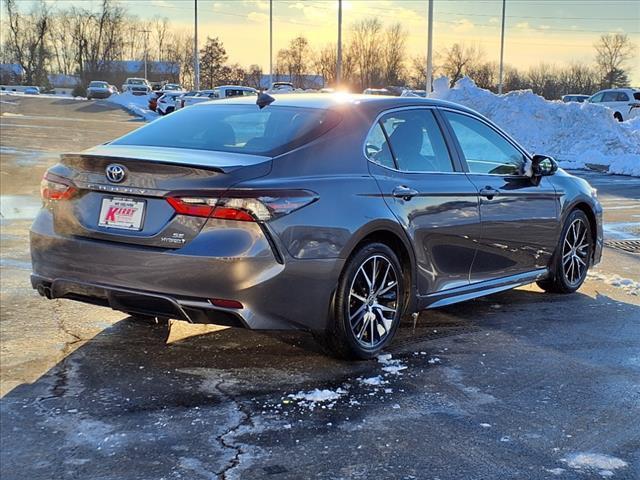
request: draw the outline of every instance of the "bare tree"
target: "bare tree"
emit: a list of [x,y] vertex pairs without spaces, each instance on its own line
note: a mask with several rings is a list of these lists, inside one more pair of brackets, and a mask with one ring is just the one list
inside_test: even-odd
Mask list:
[[355,74],[359,81],[359,86],[361,89],[378,86],[382,86],[382,72],[383,68],[381,60],[383,57],[382,23],[376,18],[371,18],[360,21],[354,24],[351,29],[351,38],[348,49],[349,53],[354,59]]
[[262,68],[256,64],[251,64],[245,74],[244,83],[248,86],[258,89],[262,88],[261,87],[261,81],[263,73]]
[[482,51],[472,46],[465,46],[464,44],[456,43],[449,48],[446,48],[437,55],[443,60],[439,68],[443,74],[449,77],[451,87],[463,76],[480,62],[483,56]]
[[30,14],[23,14],[19,12],[15,0],[6,0],[5,4],[8,18],[8,32],[7,47],[11,55],[24,70],[23,83],[31,85],[43,85],[47,84],[46,66],[49,56],[47,41],[49,34],[50,13],[46,3],[42,1],[34,6]]
[[596,50],[596,63],[600,73],[602,87],[609,88],[624,86],[628,85],[628,80],[625,68],[626,63],[634,56],[635,48],[628,36],[629,35],[617,33],[602,35],[599,40],[594,46]]
[[153,33],[154,35],[153,40],[155,41],[158,53],[157,58],[158,61],[164,61],[164,56],[163,54],[169,26],[169,22],[168,18],[164,17],[160,17],[156,16],[152,23]]
[[318,53],[314,63],[315,63],[315,71],[323,77],[326,85],[334,85],[336,78],[337,54],[336,45],[331,43],[325,45]]
[[404,67],[405,51],[405,46],[407,34],[402,28],[401,23],[396,23],[387,28],[385,35],[385,39],[383,51],[383,80],[386,85],[399,85],[405,83]]

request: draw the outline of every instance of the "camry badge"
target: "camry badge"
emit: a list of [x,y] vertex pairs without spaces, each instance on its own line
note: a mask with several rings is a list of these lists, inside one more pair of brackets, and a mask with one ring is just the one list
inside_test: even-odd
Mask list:
[[121,165],[117,164],[111,164],[106,167],[106,176],[109,181],[113,183],[121,183],[125,179],[126,173],[125,167]]

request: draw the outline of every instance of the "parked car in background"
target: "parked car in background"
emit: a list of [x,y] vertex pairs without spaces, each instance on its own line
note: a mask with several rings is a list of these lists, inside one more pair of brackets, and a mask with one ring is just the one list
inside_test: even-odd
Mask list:
[[166,83],[161,89],[161,91],[165,92],[170,91],[178,91],[183,92],[185,91],[182,87],[181,85],[174,83]]
[[23,90],[23,94],[38,95],[40,94],[40,90],[39,87],[31,86],[27,87]]
[[193,97],[197,95],[199,91],[193,90],[192,91],[188,91],[183,93],[177,99],[176,97],[175,106],[176,110],[177,110],[184,107],[185,105],[185,99],[189,97]]
[[295,89],[294,85],[290,82],[273,82],[270,87],[267,91],[271,93],[286,93],[295,91]]
[[392,94],[390,91],[384,88],[379,89],[373,88],[368,88],[363,91],[363,94],[368,95],[378,95],[391,96]]
[[142,78],[127,78],[125,82],[122,86],[122,93],[129,92],[135,95],[145,95],[151,92],[151,87],[149,83],[146,79]]
[[578,103],[582,103],[588,100],[589,99],[589,95],[579,94],[566,94],[568,95],[563,95],[561,98],[562,102],[567,103],[574,102]]
[[109,98],[113,93],[111,86],[107,82],[103,81],[91,81],[88,86],[86,91],[88,100],[95,99],[102,99]]
[[182,92],[174,92],[168,91],[159,97],[157,101],[156,112],[161,115],[166,115],[171,113],[176,110],[176,101],[182,94]]
[[213,100],[243,96],[257,96],[258,93],[256,89],[249,87],[233,85],[224,85],[226,86],[221,86],[208,90],[203,90],[192,96],[185,96],[182,102],[184,107],[198,103]]
[[405,97],[417,97],[426,98],[426,90],[412,89],[407,89],[403,90],[400,96]]
[[45,173],[41,188],[43,204],[31,227],[32,287],[48,299],[61,298],[107,306],[141,318],[175,319],[262,330],[294,329],[311,332],[337,355],[371,359],[389,345],[403,317],[421,310],[448,305],[536,282],[544,291],[569,294],[581,288],[590,267],[600,262],[603,246],[602,209],[594,189],[584,180],[561,170],[550,156],[530,154],[492,122],[468,108],[448,102],[419,98],[304,94],[279,96],[259,110],[253,97],[240,97],[194,105],[85,152],[65,155]]
[[588,100],[589,103],[604,105],[612,110],[614,118],[621,122],[640,115],[640,90],[631,88],[618,88],[616,89],[609,89],[603,90],[591,96]]

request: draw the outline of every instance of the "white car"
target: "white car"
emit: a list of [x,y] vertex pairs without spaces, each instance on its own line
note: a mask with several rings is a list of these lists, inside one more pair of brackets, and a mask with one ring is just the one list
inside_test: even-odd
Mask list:
[[202,90],[193,95],[182,97],[180,107],[186,107],[198,103],[207,101],[240,96],[257,96],[258,93],[256,89],[249,87],[242,86],[226,85],[207,90]]
[[621,122],[635,117],[640,116],[640,90],[631,88],[619,88],[615,89],[609,89],[600,91],[593,95],[588,100],[589,103],[604,105],[612,110],[614,118]]
[[294,86],[291,82],[287,82],[281,81],[283,82],[276,82],[272,83],[272,84],[268,90],[269,93],[290,93],[296,91]]
[[147,80],[143,78],[127,78],[125,82],[122,86],[122,93],[129,92],[135,95],[146,95],[151,92],[151,86]]
[[171,113],[177,109],[176,106],[178,100],[184,92],[180,91],[167,91],[157,99],[156,112],[160,115],[166,115]]

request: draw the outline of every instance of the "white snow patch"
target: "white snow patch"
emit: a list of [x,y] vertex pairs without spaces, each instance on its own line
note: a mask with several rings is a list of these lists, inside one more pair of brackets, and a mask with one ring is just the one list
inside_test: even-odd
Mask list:
[[487,423],[480,423],[480,426],[484,428],[491,428],[492,426],[491,424]]
[[133,114],[142,118],[147,121],[151,121],[160,118],[158,114],[149,110],[148,105],[149,99],[147,95],[134,95],[129,92],[112,95],[106,99],[107,102],[119,105]]
[[385,380],[383,380],[382,376],[378,375],[378,376],[366,378],[358,378],[358,380],[361,384],[369,386],[378,386],[383,385],[387,383]]
[[576,469],[589,469],[602,471],[612,471],[618,469],[627,467],[627,462],[615,457],[603,454],[584,452],[578,452],[570,455],[566,458],[561,459],[570,467]]
[[554,475],[562,475],[566,470],[562,468],[557,468],[549,469],[545,468],[545,472],[546,471]]
[[599,280],[604,282],[609,285],[619,288],[631,295],[640,296],[640,282],[635,281],[631,279],[621,277],[617,275],[606,275],[601,273],[595,272],[588,272],[588,278],[590,279]]
[[[347,393],[347,391],[341,388],[335,390],[323,389],[315,389],[307,392],[301,391],[296,394],[289,394],[288,397],[298,401],[298,405],[305,407],[313,411],[319,403],[335,401]],[[329,405],[331,409],[335,403],[331,403]]]
[[456,82],[453,88],[449,88],[449,81],[445,76],[434,81],[434,91],[429,97],[458,103],[473,109],[491,119],[532,153],[548,154],[555,157],[564,168],[584,168],[587,163],[607,165],[610,173],[640,176],[640,118],[620,123],[614,118],[611,110],[603,106],[589,103],[564,103],[560,101],[548,101],[529,90],[513,91],[503,95],[497,95],[487,90],[477,87],[471,79],[465,77]]
[[401,371],[408,368],[402,361],[397,359],[393,359],[391,354],[384,354],[377,357],[379,363],[383,364],[382,370],[387,373],[395,375],[401,375]]

